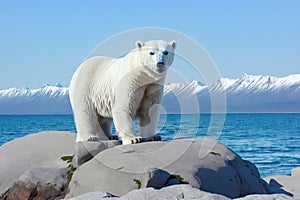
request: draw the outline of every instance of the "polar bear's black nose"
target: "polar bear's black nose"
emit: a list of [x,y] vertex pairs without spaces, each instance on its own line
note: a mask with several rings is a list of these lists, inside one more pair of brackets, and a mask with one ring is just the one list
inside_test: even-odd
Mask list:
[[158,62],[157,65],[158,68],[163,68],[164,66],[164,62]]

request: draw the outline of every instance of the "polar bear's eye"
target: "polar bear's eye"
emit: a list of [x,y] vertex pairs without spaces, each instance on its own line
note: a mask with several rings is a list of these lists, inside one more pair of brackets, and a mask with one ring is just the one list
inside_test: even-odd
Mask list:
[[150,55],[154,55],[155,53],[151,51],[150,54]]
[[164,55],[168,55],[168,51],[164,51],[163,53]]

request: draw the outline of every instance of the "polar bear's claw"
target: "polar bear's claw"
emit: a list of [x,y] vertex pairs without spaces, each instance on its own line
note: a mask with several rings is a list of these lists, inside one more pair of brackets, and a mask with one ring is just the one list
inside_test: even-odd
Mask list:
[[154,135],[153,137],[153,141],[161,141],[162,140],[161,136],[157,135]]
[[137,143],[141,143],[142,142],[142,138],[141,137],[138,137],[131,139],[131,144]]
[[112,140],[118,140],[119,139],[117,135],[112,135],[107,137],[109,138],[107,139]]
[[91,137],[86,141],[99,141],[99,138],[97,137]]

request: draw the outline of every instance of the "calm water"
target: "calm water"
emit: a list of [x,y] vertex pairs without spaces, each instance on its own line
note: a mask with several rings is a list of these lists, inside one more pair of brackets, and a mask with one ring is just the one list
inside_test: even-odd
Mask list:
[[[241,157],[255,163],[263,177],[273,175],[289,175],[291,169],[300,166],[300,114],[238,114],[214,115],[204,114],[202,115],[162,115],[159,126],[159,134],[166,140],[184,137],[211,137],[216,139],[241,155]],[[0,116],[0,145],[17,138],[33,133],[50,130],[71,131],[75,132],[75,127],[72,115],[38,115],[34,116]]]

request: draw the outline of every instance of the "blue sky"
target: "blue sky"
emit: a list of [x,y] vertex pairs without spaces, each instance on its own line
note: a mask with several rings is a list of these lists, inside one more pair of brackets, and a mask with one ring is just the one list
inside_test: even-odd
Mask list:
[[250,74],[266,74],[280,77],[300,72],[300,1],[253,0],[249,1],[220,0],[204,1],[163,1],[159,0],[143,1],[74,1],[68,0],[60,1],[56,0],[48,1],[0,1],[0,90],[12,87],[25,87],[37,88],[46,83],[54,84],[58,82],[67,86],[74,71],[94,47],[112,35],[134,28],[149,27],[159,27],[171,29],[181,32],[191,37],[204,47],[216,64],[223,77],[238,78],[246,72]]

